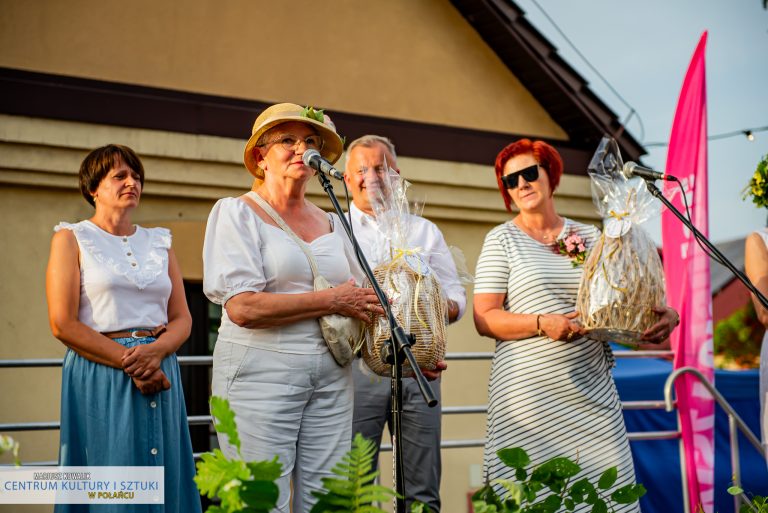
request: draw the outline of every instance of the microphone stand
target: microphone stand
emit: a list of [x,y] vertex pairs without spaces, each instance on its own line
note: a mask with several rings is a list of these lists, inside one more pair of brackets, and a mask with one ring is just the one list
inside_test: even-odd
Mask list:
[[654,180],[644,177],[649,192],[658,199],[693,233],[694,237],[710,250],[717,258],[719,262],[730,270],[732,274],[742,282],[758,299],[765,308],[768,308],[768,300],[734,264],[727,259],[692,223],[689,219],[680,212],[663,194],[659,188],[655,185]]
[[432,390],[420,369],[410,347],[416,341],[412,335],[406,333],[393,314],[388,298],[379,285],[355,237],[351,227],[334,193],[330,181],[323,172],[316,172],[321,184],[329,197],[334,208],[340,219],[345,231],[352,242],[359,263],[385,311],[390,329],[391,338],[387,340],[381,352],[382,359],[391,365],[392,427],[393,465],[397,496],[395,500],[396,513],[405,513],[405,493],[401,427],[402,405],[402,365],[407,359],[426,403],[430,408],[438,404]]

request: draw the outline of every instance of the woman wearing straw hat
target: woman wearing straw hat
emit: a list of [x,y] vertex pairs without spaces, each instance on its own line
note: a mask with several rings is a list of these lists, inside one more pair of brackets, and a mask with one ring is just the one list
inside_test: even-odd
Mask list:
[[[477,265],[474,294],[474,317],[478,333],[497,340],[489,386],[489,404],[484,465],[489,479],[511,479],[515,471],[501,462],[495,452],[506,447],[520,447],[527,451],[533,464],[540,464],[557,455],[577,460],[583,472],[576,478],[587,477],[594,483],[607,468],[617,465],[619,477],[616,486],[634,482],[634,469],[619,399],[610,370],[614,362],[609,345],[585,339],[575,313],[576,297],[582,271],[577,259],[598,239],[599,231],[594,226],[578,223],[557,214],[553,197],[562,173],[562,161],[556,150],[546,142],[523,139],[507,146],[497,156],[495,168],[499,188],[509,213],[513,202],[519,211],[519,215],[488,232]],[[643,334],[643,340],[653,344],[664,341],[675,327],[679,317],[673,309],[663,307],[656,310],[660,320]],[[553,244],[562,239],[570,247],[567,255],[558,254]],[[617,512],[639,511],[636,504],[615,506]]]
[[[302,162],[302,154],[309,149],[317,150],[330,162],[337,161],[344,146],[330,118],[319,111],[288,103],[272,105],[257,117],[244,154],[245,166],[256,177],[251,191],[238,198],[225,198],[216,203],[209,217],[204,244],[204,291],[210,300],[223,306],[218,340],[214,352],[212,394],[227,398],[236,414],[242,445],[242,455],[246,461],[270,459],[277,454],[283,466],[278,510],[288,512],[292,483],[293,512],[309,511],[315,500],[310,493],[321,488],[321,478],[331,476],[331,469],[350,447],[353,405],[351,368],[338,365],[329,353],[317,319],[333,313],[366,321],[370,312],[384,314],[372,290],[355,286],[352,276],[357,269],[350,244],[337,217],[326,213],[305,198],[306,186],[316,173]],[[318,272],[335,287],[315,292],[310,256],[315,260]],[[227,454],[236,452],[224,439],[219,441]]]

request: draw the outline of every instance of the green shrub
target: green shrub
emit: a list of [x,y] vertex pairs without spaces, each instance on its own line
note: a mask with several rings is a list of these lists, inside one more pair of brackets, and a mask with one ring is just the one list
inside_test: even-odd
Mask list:
[[15,466],[20,466],[21,464],[19,456],[19,443],[10,436],[0,434],[0,456],[9,451],[12,455]]
[[[213,395],[210,402],[215,429],[228,437],[229,443],[237,449],[238,457],[229,458],[219,449],[203,454],[197,465],[197,474],[194,478],[201,494],[213,499],[219,499],[220,504],[208,507],[207,513],[268,513],[276,506],[279,496],[279,490],[275,482],[280,476],[282,469],[277,457],[269,461],[245,462],[240,455],[241,446],[234,414],[227,400]],[[351,449],[332,470],[339,478],[323,478],[323,492],[312,492],[319,500],[311,511],[315,513],[336,512],[361,513],[385,513],[373,505],[374,502],[385,501],[395,496],[394,490],[373,483],[379,471],[373,471],[373,460],[376,447],[374,443],[357,434],[353,441]]]
[[[627,504],[635,502],[646,492],[641,484],[630,484],[609,492],[617,480],[617,470],[614,466],[605,471],[595,485],[584,478],[571,483],[581,470],[578,464],[564,457],[554,458],[533,469],[529,476],[527,469],[531,460],[522,448],[501,449],[497,454],[503,463],[515,470],[516,480],[493,480],[475,493],[472,498],[475,513],[554,513],[560,511],[573,511],[577,504],[591,504],[593,513],[607,513],[613,504]],[[240,456],[240,442],[234,415],[227,400],[214,396],[211,400],[211,411],[215,421],[214,426],[217,431],[226,435],[231,445],[237,449],[238,458],[228,458],[218,449],[203,455],[197,466],[196,482],[202,495],[220,500],[220,504],[208,508],[207,513],[267,513],[274,508],[279,497],[279,491],[275,482],[281,474],[281,465],[276,457],[270,461],[245,463]],[[338,477],[323,478],[323,490],[312,494],[319,499],[310,513],[385,513],[374,504],[391,500],[398,495],[392,489],[374,483],[379,473],[373,465],[376,448],[375,442],[365,439],[358,433],[353,440],[351,449],[331,471]],[[411,513],[429,513],[429,507],[415,501],[411,508]],[[538,492],[548,489],[553,493],[536,503]],[[507,493],[498,497],[492,485],[500,485]]]
[[768,498],[760,496],[754,496],[750,497],[745,494],[744,490],[736,486],[732,486],[727,489],[728,493],[734,496],[740,495],[744,502],[739,509],[739,513],[768,513]]
[[220,505],[209,506],[206,513],[268,513],[276,506],[280,491],[275,483],[283,468],[276,457],[270,461],[244,462],[240,456],[240,441],[234,416],[227,400],[214,396],[210,400],[212,416],[215,420],[214,426],[217,431],[227,435],[230,444],[237,449],[238,458],[229,458],[219,449],[203,454],[197,465],[197,474],[194,479],[202,496],[220,499]]
[[758,320],[754,307],[751,300],[746,306],[736,311],[730,316],[717,323],[714,329],[714,352],[716,364],[720,368],[755,368],[759,366],[759,359],[764,329]]
[[[629,504],[637,501],[647,492],[641,484],[630,484],[621,487],[608,494],[618,478],[617,467],[611,467],[602,474],[596,485],[585,478],[572,482],[581,470],[578,464],[565,457],[556,457],[533,469],[529,475],[526,469],[530,464],[530,458],[521,447],[498,450],[497,455],[505,465],[515,470],[515,480],[496,479],[489,482],[472,496],[472,502],[475,513],[555,513],[561,511],[574,511],[577,504],[590,504],[592,513],[606,513],[613,510],[612,503],[621,504]],[[537,494],[543,490],[553,492],[537,503]],[[505,492],[501,497],[494,491],[494,485],[500,485]]]

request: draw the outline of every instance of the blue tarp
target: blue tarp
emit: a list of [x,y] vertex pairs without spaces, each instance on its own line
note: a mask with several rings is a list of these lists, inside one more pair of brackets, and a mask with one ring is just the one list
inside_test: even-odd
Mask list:
[[[683,510],[678,440],[632,441],[631,446],[635,464],[637,481],[643,484],[649,492],[641,501],[642,513],[669,513]],[[662,400],[664,383],[672,370],[672,362],[656,359],[618,359],[614,374],[620,397],[623,401]],[[715,371],[715,386],[759,438],[759,376],[757,370],[744,371]],[[715,440],[715,513],[733,513],[733,498],[726,492],[732,480],[728,423],[727,415],[716,405]],[[740,435],[739,442],[743,489],[755,495],[768,496],[768,468],[765,461],[744,436]],[[634,410],[623,412],[628,432],[677,430],[676,413],[668,413],[664,410]]]

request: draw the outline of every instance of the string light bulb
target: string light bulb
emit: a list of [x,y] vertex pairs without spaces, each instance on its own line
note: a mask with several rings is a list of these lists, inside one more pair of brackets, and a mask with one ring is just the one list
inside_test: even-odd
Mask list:
[[[723,133],[708,135],[707,140],[711,141],[723,139],[740,136],[746,137],[748,141],[755,141],[755,133],[760,132],[768,131],[768,126],[763,126],[761,127],[755,127],[731,131]],[[668,146],[668,142],[649,142],[642,145],[646,147],[663,147]]]

